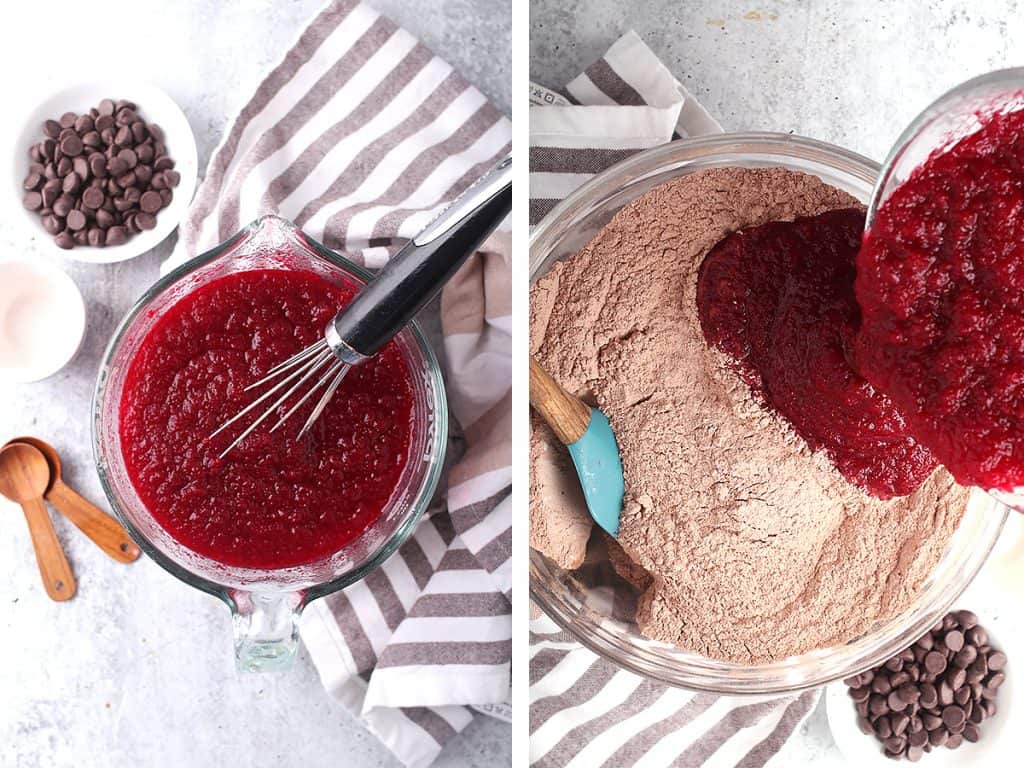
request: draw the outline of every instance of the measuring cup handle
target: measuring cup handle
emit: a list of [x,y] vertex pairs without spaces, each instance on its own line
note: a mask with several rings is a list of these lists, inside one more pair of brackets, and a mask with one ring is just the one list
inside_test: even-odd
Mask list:
[[283,671],[291,668],[298,645],[298,624],[304,604],[304,596],[300,593],[259,593],[236,590],[231,593],[235,653],[237,668],[244,672]]

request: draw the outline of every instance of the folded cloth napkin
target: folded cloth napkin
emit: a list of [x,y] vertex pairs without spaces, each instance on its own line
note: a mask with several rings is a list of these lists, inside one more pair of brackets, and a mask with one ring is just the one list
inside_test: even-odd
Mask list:
[[[546,768],[657,766],[755,768],[769,764],[812,709],[820,694],[813,690],[796,696],[751,700],[686,691],[662,685],[625,670],[587,650],[534,607],[530,639],[530,764]],[[632,31],[614,44],[605,56],[568,85],[565,97],[536,83],[530,86],[530,223],[535,225],[557,203],[593,175],[636,152],[681,137],[722,132],[719,125]]]
[[[499,714],[509,697],[511,646],[511,510],[509,502],[511,475],[511,320],[510,235],[499,230],[444,289],[440,304],[440,322],[450,410],[462,433],[450,442],[449,455],[457,459],[430,513],[400,551],[364,581],[307,607],[301,635],[328,691],[350,709],[408,766],[427,766],[451,737],[473,720],[474,708]],[[274,212],[294,222],[307,233],[369,267],[378,267],[485,170],[510,151],[511,123],[444,61],[372,8],[352,0],[333,0],[324,6],[231,122],[179,231],[179,241],[165,271],[217,244],[260,215]]]
[[635,32],[630,31],[617,41],[604,56],[567,85],[565,97],[538,84],[531,84],[529,169],[530,173],[529,224],[535,225],[561,200],[595,174],[641,150],[665,143],[675,138],[721,133],[722,129],[705,109],[666,68]]

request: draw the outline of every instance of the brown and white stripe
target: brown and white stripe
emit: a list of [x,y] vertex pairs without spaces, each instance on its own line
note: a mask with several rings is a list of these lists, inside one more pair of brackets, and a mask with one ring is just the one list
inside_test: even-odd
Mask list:
[[634,32],[630,31],[617,41],[606,54],[566,86],[565,100],[560,102],[551,90],[531,85],[530,134],[530,225],[536,224],[561,200],[595,174],[641,150],[670,141],[674,137],[685,137],[721,132],[721,127],[672,74]]
[[[441,295],[440,322],[450,409],[462,452],[430,514],[395,556],[361,583],[308,607],[301,633],[327,690],[364,720],[406,766],[428,766],[446,742],[473,720],[475,707],[501,706],[509,699],[511,632],[510,388],[511,320],[510,235],[499,232],[469,261]],[[266,212],[296,221],[307,233],[368,266],[378,267],[480,174],[510,150],[511,123],[442,59],[367,5],[351,0],[333,0],[325,5],[241,109],[215,152],[179,234],[179,243],[165,271],[206,250]]]
[[[755,701],[688,692],[659,684],[619,668],[583,647],[542,614],[531,622],[530,679],[530,762],[541,768],[658,768],[665,766],[713,768],[757,768],[768,765],[813,707],[818,694],[810,691],[798,696]],[[616,42],[605,56],[568,85],[565,99],[542,87],[531,86],[531,107],[530,186],[530,223],[535,224],[564,197],[595,174],[641,150],[679,137],[721,132],[721,128],[632,31]],[[609,599],[609,611],[618,607]]]
[[811,690],[797,696],[757,700],[731,698],[686,691],[659,684],[617,667],[576,643],[544,615],[531,621],[530,704],[530,762],[540,768],[606,768],[678,766],[684,768],[759,768],[770,764],[788,738],[810,713],[819,695]]

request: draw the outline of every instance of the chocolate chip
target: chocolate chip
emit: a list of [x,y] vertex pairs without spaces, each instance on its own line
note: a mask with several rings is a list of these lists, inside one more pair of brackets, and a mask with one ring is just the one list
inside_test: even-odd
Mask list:
[[950,671],[948,671],[946,679],[950,687],[955,691],[963,687],[966,681],[966,671],[961,668],[954,668]]
[[135,221],[140,228],[145,231],[151,230],[156,227],[157,219],[152,213],[141,211],[136,214]]
[[76,172],[72,171],[63,177],[62,189],[67,194],[71,194],[78,191],[82,184],[82,180]]
[[897,712],[904,710],[907,707],[908,703],[902,699],[897,691],[893,691],[886,697],[886,702],[890,710]]
[[954,699],[954,691],[948,684],[946,681],[941,681],[938,687],[938,705],[944,707],[953,703]]
[[99,188],[91,187],[82,194],[82,202],[84,206],[93,209],[97,209],[102,206],[105,198],[103,193]]
[[180,173],[174,170],[168,170],[163,173],[169,187],[177,187],[180,182]]
[[82,141],[77,135],[71,134],[60,141],[60,148],[64,155],[71,157],[81,154],[83,147]]
[[105,241],[105,234],[103,230],[98,227],[93,227],[88,230],[88,242],[91,247],[100,247],[104,245]]
[[987,662],[989,670],[994,671],[999,671],[1005,668],[1007,661],[1006,654],[1000,651],[995,651],[988,656]]
[[871,685],[871,690],[876,693],[884,695],[888,695],[892,688],[888,675],[877,675],[874,679]]
[[890,716],[884,715],[877,718],[873,725],[873,730],[878,737],[883,740],[890,738],[894,734]]
[[70,211],[74,208],[74,201],[70,196],[61,194],[55,201],[52,206],[55,214],[60,217],[66,217]]
[[81,135],[93,130],[94,126],[94,121],[91,115],[86,114],[78,117],[75,122],[73,127],[76,132]]
[[63,225],[62,224],[59,218],[51,214],[42,217],[41,222],[43,227],[49,234],[54,235],[61,231]]
[[127,234],[124,228],[120,226],[113,226],[108,229],[106,239],[106,245],[119,245],[123,243],[127,240]]
[[932,651],[925,656],[924,663],[925,668],[931,675],[939,675],[946,669],[947,663],[945,655],[937,651]]
[[868,719],[862,715],[857,718],[857,724],[863,734],[868,735],[873,735],[874,731],[872,725]]
[[43,206],[51,208],[62,192],[62,181],[58,179],[50,179],[43,184],[42,193]]
[[86,223],[85,215],[79,210],[72,210],[68,212],[66,219],[68,228],[74,231],[80,230],[85,227]]
[[996,672],[989,675],[984,682],[985,687],[989,689],[995,690],[1005,681],[1006,677],[1005,673],[1001,672]]
[[124,174],[129,170],[127,162],[118,155],[109,160],[107,164],[107,170],[109,174],[116,177]]
[[907,741],[904,737],[893,736],[888,738],[884,741],[884,745],[887,750],[893,753],[900,753],[905,749]]
[[966,637],[971,644],[979,647],[987,644],[988,640],[987,634],[983,628],[979,626],[975,626],[966,631]]
[[96,221],[97,225],[104,229],[107,229],[115,224],[115,220],[113,215],[102,207],[96,209]]
[[910,718],[906,714],[900,713],[896,713],[889,717],[891,725],[892,734],[899,736],[904,734],[910,722]]
[[978,653],[976,647],[972,645],[965,645],[960,651],[956,653],[952,660],[952,664],[957,667],[963,669],[967,668],[977,659]]
[[42,197],[41,193],[34,191],[30,191],[25,194],[23,198],[23,206],[28,210],[32,211],[37,210],[43,207]]
[[964,635],[958,630],[952,630],[947,632],[943,639],[947,648],[954,653],[960,651],[964,646]]
[[909,681],[898,688],[898,695],[905,703],[909,704],[917,702],[921,695],[920,689]]

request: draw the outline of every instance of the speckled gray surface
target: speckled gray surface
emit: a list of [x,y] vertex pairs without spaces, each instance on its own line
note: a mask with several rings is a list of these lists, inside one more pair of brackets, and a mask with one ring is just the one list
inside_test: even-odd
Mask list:
[[[766,130],[797,133],[840,144],[881,162],[903,127],[933,99],[955,84],[988,70],[1024,64],[1024,48],[1017,30],[1024,29],[1024,6],[1014,0],[987,0],[983,3],[949,0],[881,3],[870,0],[811,0],[765,3],[730,0],[531,0],[530,79],[557,90],[598,57],[624,32],[633,28],[728,130]],[[845,766],[832,742],[823,707],[817,710],[779,758],[780,765]]]
[[764,3],[729,0],[531,0],[530,78],[549,87],[560,87],[600,55],[623,31],[633,28],[728,130],[757,129],[799,133],[837,143],[881,161],[903,127],[934,98],[957,83],[988,70],[1024,63],[1024,47],[1011,30],[1024,28],[1024,7],[1015,0],[941,0],[881,3],[870,0],[810,0]]
[[[50,603],[41,588],[21,512],[0,500],[0,736],[0,766],[48,766],[88,768],[210,766],[334,768],[338,766],[394,766],[398,763],[356,720],[326,696],[308,658],[302,653],[293,671],[285,675],[238,676],[232,667],[229,611],[217,601],[182,584],[145,559],[130,566],[114,565],[74,528],[59,518],[55,523],[79,581],[78,597],[66,604]],[[221,2],[214,0],[111,0],[99,4],[59,0],[6,7],[0,30],[0,62],[11,76],[5,88],[12,99],[28,89],[48,89],[119,66],[162,87],[180,104],[194,127],[203,168],[232,113],[321,5],[320,0]],[[172,247],[170,242],[130,263],[103,267],[66,263],[88,304],[88,329],[82,348],[73,363],[53,378],[33,385],[0,387],[0,438],[31,432],[51,440],[64,455],[66,480],[93,500],[104,499],[92,466],[88,427],[91,391],[101,352],[117,319],[156,277],[159,263]],[[501,0],[377,0],[374,4],[443,55],[507,113],[511,99],[509,5]],[[510,727],[485,718],[475,723],[442,753],[439,766],[491,766],[511,764]],[[0,216],[0,254],[33,256],[35,249],[10,216]],[[114,45],[85,54],[84,40],[109,39]],[[46,28],[48,44],[41,47],[38,30]]]

